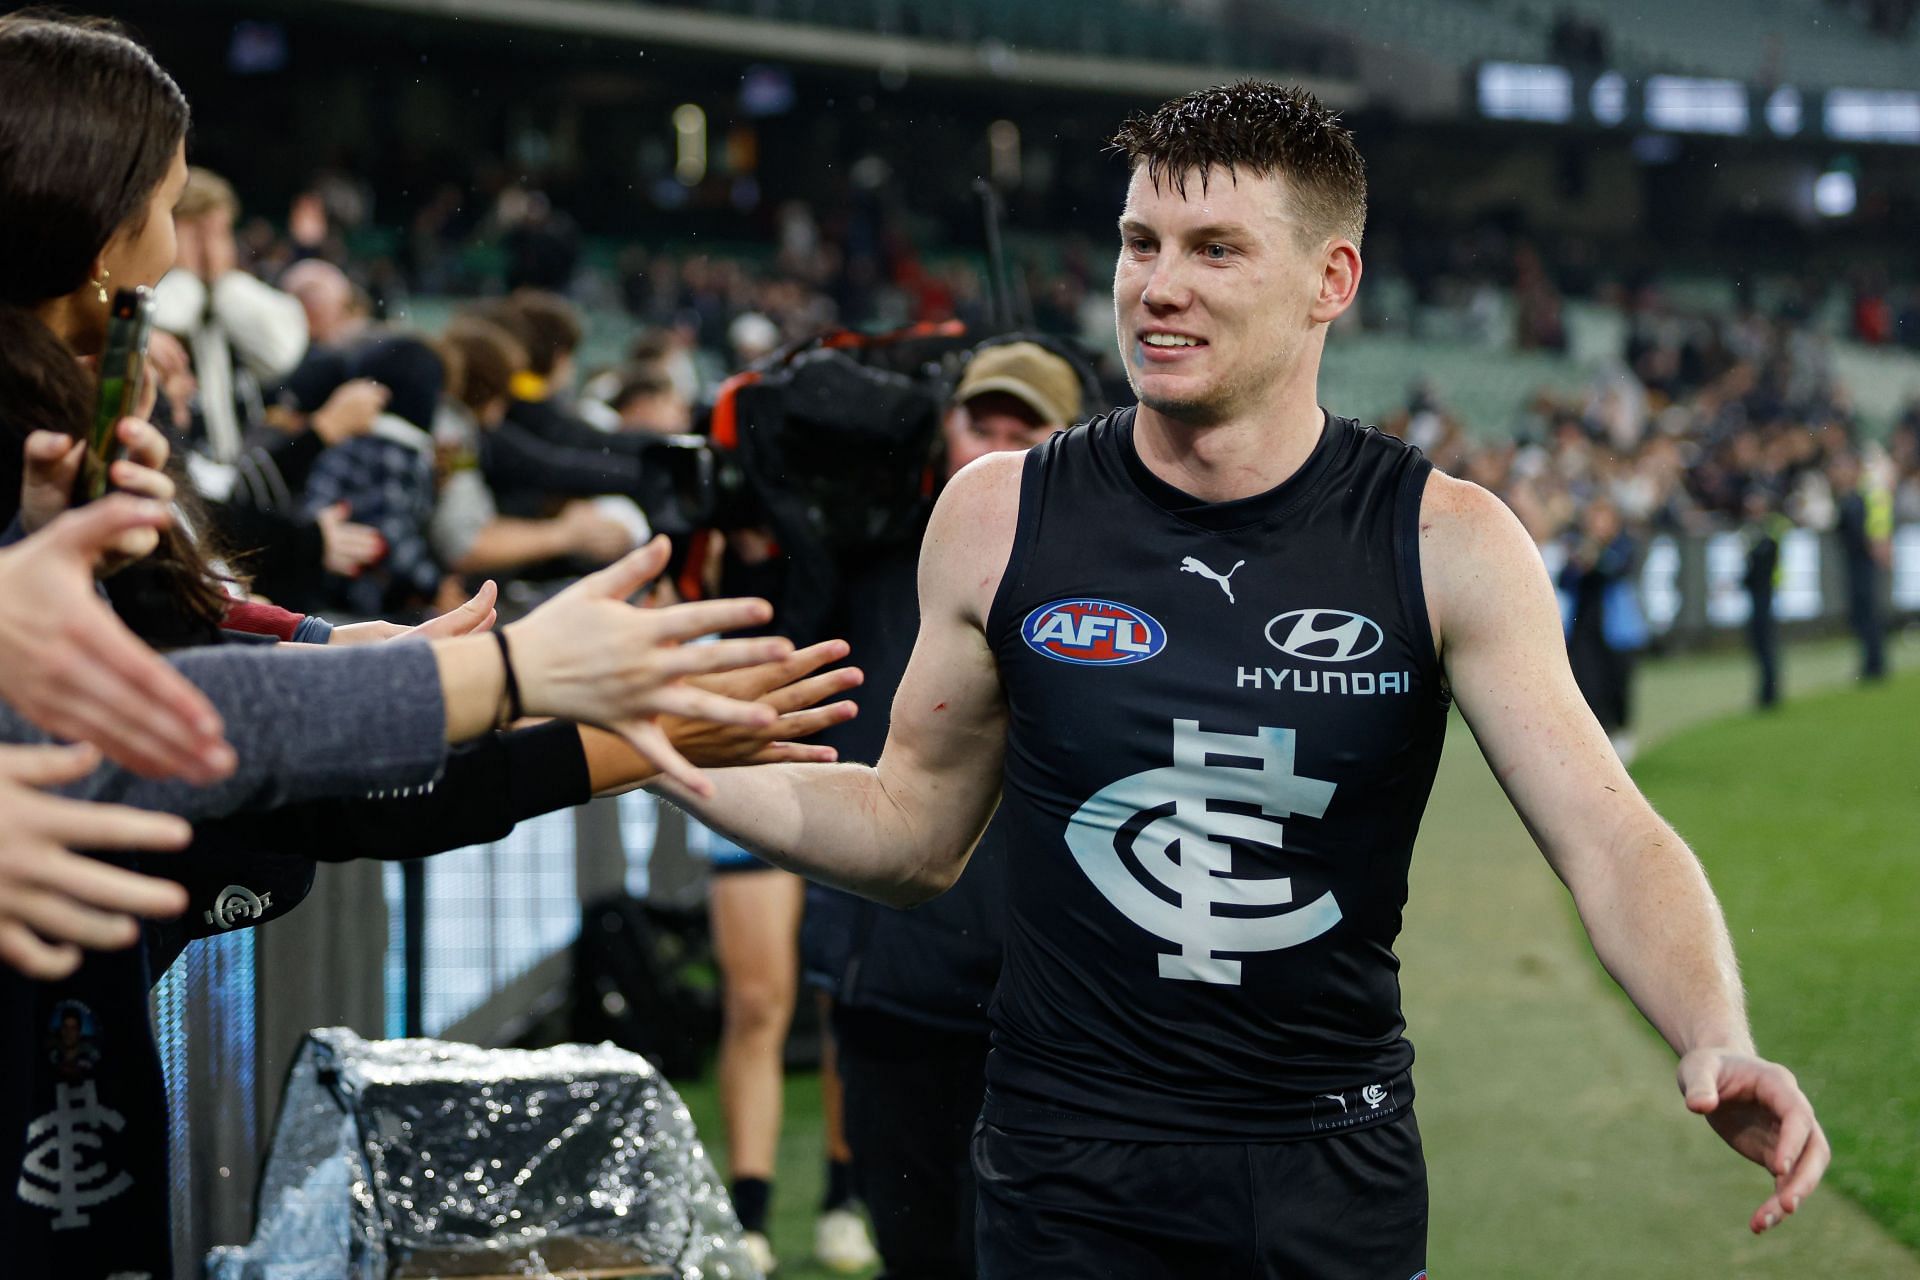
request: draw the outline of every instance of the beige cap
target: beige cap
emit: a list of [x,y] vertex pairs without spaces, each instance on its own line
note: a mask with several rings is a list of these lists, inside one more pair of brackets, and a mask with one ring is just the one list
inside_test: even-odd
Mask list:
[[1070,426],[1079,421],[1082,411],[1082,382],[1068,361],[1034,342],[1017,342],[985,348],[976,354],[968,365],[953,399],[960,404],[986,393],[1001,392],[1012,395],[1031,408],[1046,426]]

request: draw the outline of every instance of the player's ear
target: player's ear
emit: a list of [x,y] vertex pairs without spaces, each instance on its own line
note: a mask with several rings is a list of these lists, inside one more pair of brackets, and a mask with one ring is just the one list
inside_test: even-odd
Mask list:
[[1357,246],[1344,237],[1333,237],[1323,250],[1319,289],[1309,313],[1315,323],[1329,323],[1345,312],[1356,298],[1363,267]]

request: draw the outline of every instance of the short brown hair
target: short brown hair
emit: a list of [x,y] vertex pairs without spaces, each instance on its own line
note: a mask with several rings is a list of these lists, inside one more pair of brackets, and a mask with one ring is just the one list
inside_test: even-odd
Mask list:
[[226,179],[206,168],[195,166],[189,168],[187,181],[173,209],[175,217],[182,220],[194,220],[216,210],[223,209],[237,216],[240,210],[240,203],[234,188]]
[[1157,191],[1164,179],[1184,198],[1188,173],[1198,171],[1203,194],[1213,170],[1284,178],[1293,191],[1296,210],[1310,238],[1337,234],[1359,244],[1364,230],[1367,199],[1365,168],[1350,131],[1339,122],[1339,117],[1304,89],[1255,80],[1245,80],[1193,92],[1128,118],[1110,142],[1110,148],[1125,155],[1135,169],[1144,164]]
[[559,360],[573,353],[581,342],[584,330],[578,311],[572,304],[558,294],[522,287],[509,296],[508,303],[523,319],[528,331],[526,342],[533,372],[543,377],[549,376]]
[[525,348],[504,328],[485,319],[470,315],[455,319],[447,328],[442,339],[443,345],[458,353],[464,369],[457,397],[471,412],[479,413],[496,401],[509,398],[511,381],[516,373],[529,367]]
[[611,407],[620,412],[632,401],[639,398],[650,398],[672,393],[677,389],[668,373],[656,364],[631,364],[618,370],[618,385],[611,402]]

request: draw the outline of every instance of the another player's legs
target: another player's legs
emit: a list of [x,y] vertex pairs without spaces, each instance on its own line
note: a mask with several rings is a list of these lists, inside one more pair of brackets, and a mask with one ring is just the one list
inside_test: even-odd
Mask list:
[[802,881],[787,872],[768,869],[719,871],[713,876],[709,904],[715,954],[723,983],[723,1021],[719,1060],[719,1095],[727,1132],[728,1163],[736,1208],[747,1231],[761,1236],[763,1250],[782,1118],[783,1052],[794,1008],[798,973],[797,943],[802,899]]
[[862,1196],[873,1219],[875,1237],[888,1280],[973,1280],[975,1188],[968,1145],[985,1091],[986,1034],[944,1031],[870,1011],[840,1010],[835,1024],[847,1101],[847,1124]]
[[837,1037],[833,1028],[832,1001],[823,991],[815,993],[821,1028],[820,1078],[827,1162],[826,1184],[814,1233],[814,1260],[843,1275],[865,1270],[878,1260],[865,1222],[856,1210],[853,1180],[853,1158],[846,1130],[845,1097]]

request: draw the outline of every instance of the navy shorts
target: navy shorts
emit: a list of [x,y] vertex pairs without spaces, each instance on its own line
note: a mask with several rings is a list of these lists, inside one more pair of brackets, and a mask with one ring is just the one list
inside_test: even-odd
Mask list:
[[1410,1109],[1389,1123],[1329,1136],[1271,1143],[1145,1143],[1009,1130],[981,1121],[975,1129],[972,1152],[978,1190],[976,1230],[980,1280],[1192,1280],[1193,1276],[1276,1280],[1413,1280],[1424,1277],[1428,1213],[1426,1172],[1417,1124]]

